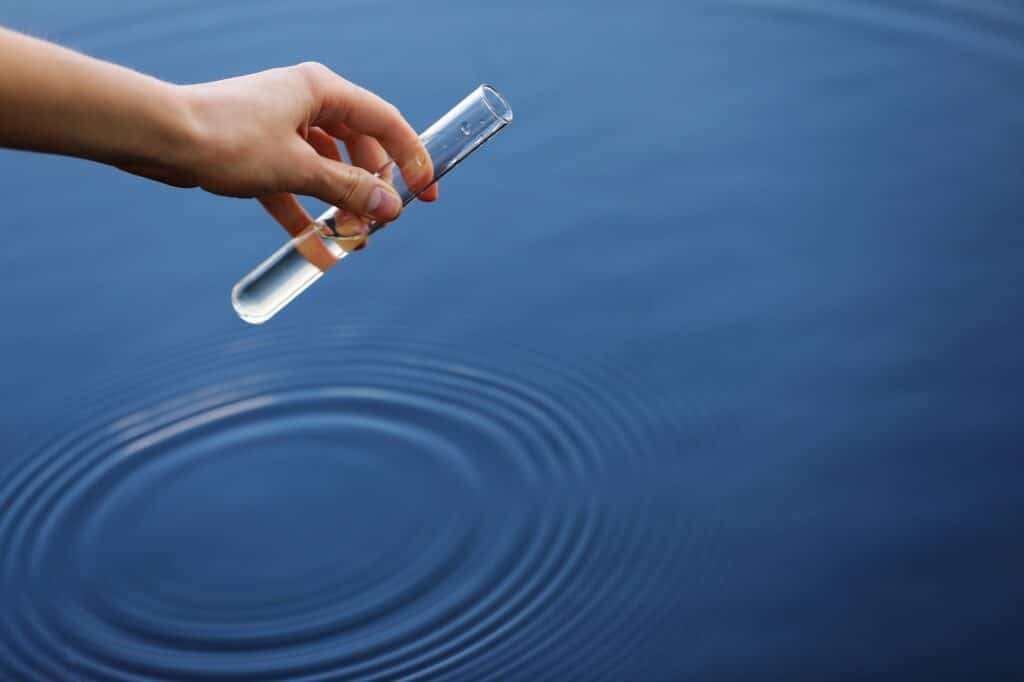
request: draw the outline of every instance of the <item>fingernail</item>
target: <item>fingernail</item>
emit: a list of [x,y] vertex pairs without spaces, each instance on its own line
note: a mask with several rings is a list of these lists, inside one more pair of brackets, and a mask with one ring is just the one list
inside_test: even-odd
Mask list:
[[369,214],[376,218],[385,220],[392,219],[397,216],[401,209],[401,201],[396,194],[381,187],[377,187],[372,191],[367,208]]
[[425,153],[419,153],[415,158],[413,164],[415,169],[414,173],[418,175],[425,172],[428,164],[429,158]]
[[409,187],[415,189],[423,189],[429,182],[432,178],[428,177],[427,169],[430,159],[426,153],[421,151],[411,156],[407,157],[398,164],[402,178]]

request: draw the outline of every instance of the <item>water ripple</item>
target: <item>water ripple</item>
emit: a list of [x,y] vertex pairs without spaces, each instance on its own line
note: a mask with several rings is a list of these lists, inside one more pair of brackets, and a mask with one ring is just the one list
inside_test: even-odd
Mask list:
[[746,10],[757,11],[786,21],[803,21],[813,24],[838,23],[846,28],[857,27],[897,35],[904,39],[918,37],[1019,66],[1024,63],[1024,11],[1018,6],[990,1],[964,2],[945,0],[927,0],[911,3],[897,3],[879,0],[730,0],[734,4]]
[[233,45],[242,37],[271,38],[278,35],[284,26],[322,26],[336,16],[341,18],[352,12],[366,12],[372,10],[372,4],[362,0],[352,0],[342,4],[319,7],[315,13],[296,12],[294,8],[266,0],[253,0],[244,4],[233,0],[217,0],[216,2],[202,1],[171,2],[130,11],[119,10],[115,13],[69,24],[52,32],[52,37],[59,42],[83,47],[93,51],[132,48],[136,51],[145,46],[159,46],[163,48],[179,48],[183,42],[193,44],[202,40],[219,39],[231,34]]
[[499,357],[440,344],[400,342],[339,328],[310,342],[291,332],[209,344],[116,380],[97,392],[94,414],[20,462],[0,483],[0,592],[11,597],[2,609],[0,655],[23,679],[212,680],[434,679],[452,674],[499,680],[528,656],[540,656],[557,642],[567,671],[575,660],[609,657],[611,641],[626,642],[640,615],[624,604],[621,619],[587,619],[596,604],[622,593],[629,555],[608,556],[609,549],[644,541],[644,500],[632,500],[629,514],[613,514],[601,492],[615,487],[614,470],[626,462],[639,468],[651,450],[649,427],[623,379],[598,370],[577,371],[534,353],[514,351]]

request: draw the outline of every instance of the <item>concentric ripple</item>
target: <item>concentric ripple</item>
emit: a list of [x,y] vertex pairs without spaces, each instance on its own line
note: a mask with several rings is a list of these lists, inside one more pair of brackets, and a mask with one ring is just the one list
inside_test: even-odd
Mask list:
[[[136,680],[246,679],[263,680],[499,678],[557,644],[567,677],[577,659],[612,655],[601,648],[613,638],[623,645],[636,630],[626,603],[619,619],[587,620],[587,612],[611,591],[622,595],[629,555],[609,550],[644,539],[644,500],[628,500],[630,514],[615,514],[609,491],[624,463],[641,468],[652,433],[619,377],[568,370],[558,362],[518,351],[486,358],[440,344],[390,341],[336,329],[310,342],[296,334],[261,335],[256,342],[214,343],[108,386],[89,420],[27,457],[0,483],[3,615],[0,653],[13,679]],[[651,570],[630,594],[636,598],[658,573]]]

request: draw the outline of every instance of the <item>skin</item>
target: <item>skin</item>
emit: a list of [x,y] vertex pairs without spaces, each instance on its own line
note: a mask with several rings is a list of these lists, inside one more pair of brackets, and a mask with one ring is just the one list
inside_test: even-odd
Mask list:
[[[367,220],[392,221],[401,214],[401,203],[385,172],[380,179],[372,175],[393,158],[411,189],[426,187],[434,175],[429,157],[413,129],[393,104],[335,74],[325,66],[311,62],[208,83],[189,85],[173,84],[39,40],[0,28],[0,146],[90,159],[177,187],[198,187],[218,195],[255,198],[292,236],[313,222],[294,195],[311,196],[338,207],[350,217],[339,221],[339,232],[349,235],[365,234]],[[419,197],[425,201],[437,200],[436,184]],[[344,162],[338,143],[347,151],[349,163]]]

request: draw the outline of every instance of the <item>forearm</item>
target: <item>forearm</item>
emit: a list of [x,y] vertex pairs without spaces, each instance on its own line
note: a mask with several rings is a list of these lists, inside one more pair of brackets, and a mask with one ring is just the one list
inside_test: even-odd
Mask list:
[[0,28],[0,146],[75,156],[120,166],[183,165],[194,136],[192,117],[178,87],[128,69],[85,56],[55,45]]

